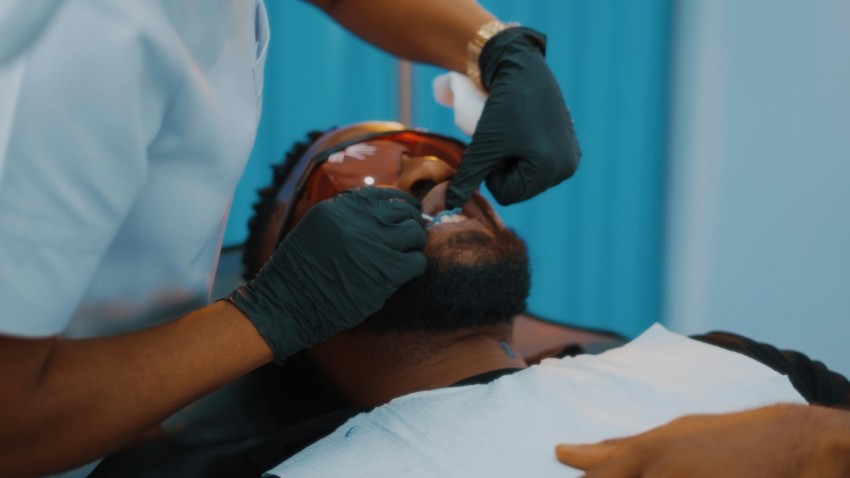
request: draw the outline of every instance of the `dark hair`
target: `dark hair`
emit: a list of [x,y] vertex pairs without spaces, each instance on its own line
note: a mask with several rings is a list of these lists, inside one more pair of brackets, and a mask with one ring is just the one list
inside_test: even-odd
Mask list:
[[[268,227],[275,209],[277,193],[303,154],[323,135],[326,131],[310,131],[304,140],[298,141],[286,152],[281,162],[272,165],[273,176],[271,184],[258,190],[258,198],[252,206],[253,214],[248,223],[248,236],[244,244],[242,256],[243,276],[245,280],[252,280],[269,257],[264,257],[262,244],[268,239],[264,235],[277,231],[269,231]],[[275,238],[276,242],[282,238]]]

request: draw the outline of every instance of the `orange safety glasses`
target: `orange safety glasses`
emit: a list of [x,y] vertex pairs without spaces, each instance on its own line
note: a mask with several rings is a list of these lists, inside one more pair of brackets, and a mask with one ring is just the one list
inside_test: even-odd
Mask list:
[[460,165],[465,149],[464,143],[449,137],[411,130],[372,134],[350,140],[318,153],[312,158],[313,168],[303,175],[299,195],[307,199],[310,206],[335,195],[345,190],[361,186],[388,186],[397,187],[415,196],[421,196],[435,184],[451,177]]
[[277,196],[279,204],[286,203],[283,220],[284,229],[288,230],[308,208],[345,190],[362,186],[381,186],[396,187],[420,198],[436,184],[452,177],[461,163],[467,144],[453,138],[437,134],[414,130],[401,130],[366,134],[342,142],[308,157],[303,157],[293,171],[298,178],[290,177],[279,191]]

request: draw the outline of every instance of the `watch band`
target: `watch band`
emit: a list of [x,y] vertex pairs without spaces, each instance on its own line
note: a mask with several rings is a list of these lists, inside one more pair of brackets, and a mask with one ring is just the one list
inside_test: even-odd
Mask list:
[[481,52],[488,41],[498,33],[506,29],[519,26],[518,22],[503,23],[497,20],[483,24],[478,30],[473,38],[467,43],[467,61],[466,65],[467,75],[476,86],[482,91],[487,92],[487,90],[481,82],[481,75],[479,63],[479,59]]

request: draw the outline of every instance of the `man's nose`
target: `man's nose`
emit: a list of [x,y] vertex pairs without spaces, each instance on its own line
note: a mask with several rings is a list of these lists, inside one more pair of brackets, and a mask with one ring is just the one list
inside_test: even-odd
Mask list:
[[446,163],[437,157],[433,156],[421,156],[413,157],[406,156],[402,157],[401,171],[395,186],[407,192],[420,200],[436,185],[451,178],[455,174],[455,170]]

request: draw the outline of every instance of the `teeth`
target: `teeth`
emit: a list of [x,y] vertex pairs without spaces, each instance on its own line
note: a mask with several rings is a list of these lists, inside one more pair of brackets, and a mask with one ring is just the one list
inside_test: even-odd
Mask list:
[[428,227],[432,227],[438,224],[445,223],[453,223],[460,222],[466,219],[466,216],[461,213],[460,208],[456,208],[456,209],[444,211],[437,214],[432,217]]
[[451,215],[443,216],[439,222],[440,223],[450,223],[459,222],[465,220],[466,218],[464,215],[460,214],[453,214],[455,215]]

